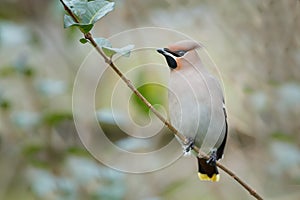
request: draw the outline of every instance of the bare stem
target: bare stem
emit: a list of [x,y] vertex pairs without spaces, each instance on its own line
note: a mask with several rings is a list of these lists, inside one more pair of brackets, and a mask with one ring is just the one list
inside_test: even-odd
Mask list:
[[[152,105],[136,88],[131,82],[119,69],[112,61],[111,58],[108,58],[97,44],[94,39],[91,33],[90,32],[83,35],[88,40],[89,40],[92,45],[96,50],[103,58],[106,63],[111,67],[135,94],[151,111],[152,112],[163,122],[166,127],[168,127],[171,132],[179,138],[184,145],[188,144],[188,139],[181,133],[172,125],[171,125],[169,121],[162,116]],[[242,180],[233,172],[218,162],[217,161],[217,166],[230,176],[233,178],[243,187],[254,197],[259,200],[263,200],[263,199],[258,193]],[[76,17],[63,1],[64,0],[60,0],[68,14],[74,19],[74,21],[78,22],[78,19]],[[208,159],[208,156],[204,153],[200,151],[199,147],[193,145],[192,148],[197,154],[199,156],[203,159],[203,157]]]

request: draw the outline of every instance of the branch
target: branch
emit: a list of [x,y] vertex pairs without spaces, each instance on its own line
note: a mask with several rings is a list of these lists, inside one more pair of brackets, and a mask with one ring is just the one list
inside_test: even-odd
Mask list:
[[[131,82],[116,66],[112,61],[112,60],[105,55],[101,49],[97,44],[93,38],[91,33],[88,33],[84,35],[86,39],[90,41],[97,51],[104,59],[107,64],[114,70],[127,85],[136,95],[164,124],[165,126],[169,128],[169,130],[181,140],[184,145],[188,144],[189,140],[172,125],[171,125],[169,121],[164,118],[152,105],[135,87]],[[233,172],[227,168],[219,162],[215,164],[226,173],[233,178],[241,185],[253,196],[257,199],[259,200],[263,200],[263,198],[254,190],[247,184],[242,180]],[[201,158],[206,158],[206,159],[210,158],[207,155],[200,151],[200,150],[197,146],[193,145],[192,148]]]
[[[91,33],[89,32],[85,34],[84,35],[85,39],[89,40],[92,45],[96,50],[103,58],[106,63],[112,68],[127,85],[140,100],[156,115],[173,134],[179,138],[184,145],[187,145],[189,142],[188,138],[186,137],[181,133],[172,125],[171,125],[169,121],[162,116],[152,105],[136,88],[131,82],[119,69],[113,62],[110,57],[109,59],[95,41]],[[242,180],[233,172],[223,165],[218,162],[215,164],[226,173],[233,178],[243,187],[254,197],[258,200],[263,200],[263,199],[258,193]],[[204,153],[200,151],[199,147],[193,145],[192,148],[197,154],[199,157],[208,159],[209,157]],[[76,17],[63,1],[64,0],[60,0],[68,14],[74,19],[74,21],[78,22],[78,19]]]
[[91,32],[86,34],[84,34],[85,38],[91,42],[91,43],[97,51],[104,59],[107,64],[114,70],[127,85],[136,95],[137,97],[141,99],[150,110],[171,130],[185,145],[189,142],[187,138],[182,134],[177,131],[175,127],[174,127],[157,111],[151,104],[135,87],[131,82],[130,80],[126,78],[126,77],[116,66],[112,61],[111,59],[106,56],[102,50],[97,44],[92,36]]
[[76,23],[79,23],[79,21],[72,11],[71,10],[64,2],[65,1],[61,0],[60,1],[64,7],[65,11],[71,16]]

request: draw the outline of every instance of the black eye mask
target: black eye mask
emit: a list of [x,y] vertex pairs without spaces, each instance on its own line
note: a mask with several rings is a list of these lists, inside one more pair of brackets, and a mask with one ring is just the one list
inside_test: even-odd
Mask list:
[[164,52],[165,51],[177,57],[181,57],[185,55],[184,54],[186,53],[186,51],[182,50],[180,50],[173,52],[168,49],[169,48],[164,48]]

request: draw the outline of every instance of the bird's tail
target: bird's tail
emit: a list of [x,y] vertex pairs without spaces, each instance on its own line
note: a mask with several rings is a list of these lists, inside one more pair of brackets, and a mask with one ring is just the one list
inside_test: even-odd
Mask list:
[[220,176],[216,165],[211,165],[206,162],[207,160],[203,158],[198,158],[197,156],[198,162],[198,176],[200,180],[205,180],[215,182],[219,181]]

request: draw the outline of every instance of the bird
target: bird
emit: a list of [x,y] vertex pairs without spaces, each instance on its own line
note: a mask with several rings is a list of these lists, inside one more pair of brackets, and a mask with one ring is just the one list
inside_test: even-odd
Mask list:
[[204,65],[202,59],[196,50],[204,47],[197,42],[192,40],[182,40],[169,45],[165,48],[160,48],[156,51],[165,57],[167,64],[170,69],[170,76],[168,88],[168,104],[170,123],[189,140],[189,144],[185,145],[181,142],[184,147],[184,151],[189,153],[194,145],[200,148],[200,151],[205,153],[210,157],[206,158],[200,155],[197,156],[198,166],[198,176],[200,180],[203,180],[215,182],[219,181],[220,177],[216,163],[223,156],[227,138],[228,127],[224,96],[222,88],[219,82],[208,70]]

